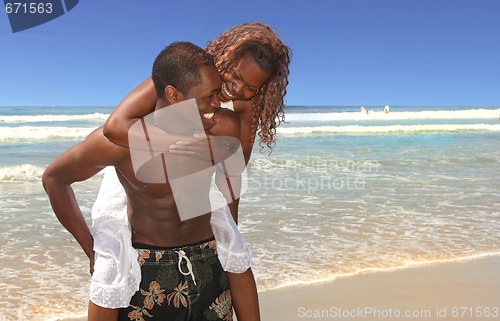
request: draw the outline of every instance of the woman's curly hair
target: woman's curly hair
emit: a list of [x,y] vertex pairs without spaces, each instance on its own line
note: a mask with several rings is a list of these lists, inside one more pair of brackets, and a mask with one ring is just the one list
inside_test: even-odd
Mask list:
[[276,140],[276,128],[285,121],[284,108],[284,99],[288,82],[289,68],[291,52],[289,48],[283,44],[276,34],[268,25],[261,23],[244,23],[231,28],[208,43],[205,49],[215,57],[215,62],[220,74],[224,74],[227,70],[235,65],[238,59],[248,52],[251,52],[258,65],[262,68],[271,72],[271,76],[262,86],[256,96],[252,98],[252,144],[258,131],[260,141],[261,151],[265,145],[272,150]]

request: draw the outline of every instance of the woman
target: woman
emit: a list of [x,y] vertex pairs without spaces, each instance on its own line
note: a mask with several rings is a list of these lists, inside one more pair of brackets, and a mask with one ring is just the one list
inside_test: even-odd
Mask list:
[[[240,141],[246,164],[249,160],[256,136],[259,135],[261,150],[266,147],[272,150],[276,137],[276,128],[284,119],[284,98],[288,82],[290,51],[280,40],[269,26],[259,23],[247,23],[236,26],[221,34],[207,45],[206,50],[215,57],[216,66],[221,74],[223,83],[218,96],[224,106],[234,110],[240,119]],[[148,78],[128,95],[113,112],[104,126],[104,134],[114,143],[128,147],[128,130],[136,121],[152,112],[157,98],[152,80]],[[240,274],[227,273],[232,291],[233,305],[240,321],[251,320],[260,320],[256,287],[251,268]],[[108,313],[116,319],[116,313],[112,310],[100,308],[90,302],[89,309],[89,321],[102,319]],[[191,155],[196,154],[197,148],[186,144],[181,144],[169,147],[172,153]],[[234,221],[238,222],[238,199],[229,205]],[[222,121],[215,126],[224,126]]]

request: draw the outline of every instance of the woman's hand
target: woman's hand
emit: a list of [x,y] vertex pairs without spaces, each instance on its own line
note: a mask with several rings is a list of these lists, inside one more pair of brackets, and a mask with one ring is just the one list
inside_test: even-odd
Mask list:
[[169,153],[174,154],[194,157],[201,160],[211,161],[217,163],[225,159],[233,153],[234,145],[237,139],[230,137],[209,136],[204,133],[195,133],[192,139],[177,141],[175,145],[169,145]]

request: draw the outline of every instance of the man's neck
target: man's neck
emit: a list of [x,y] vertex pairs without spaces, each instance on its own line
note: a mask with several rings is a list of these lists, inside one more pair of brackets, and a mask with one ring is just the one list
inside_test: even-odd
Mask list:
[[169,105],[169,103],[165,100],[161,98],[158,98],[155,106],[155,111],[159,110]]

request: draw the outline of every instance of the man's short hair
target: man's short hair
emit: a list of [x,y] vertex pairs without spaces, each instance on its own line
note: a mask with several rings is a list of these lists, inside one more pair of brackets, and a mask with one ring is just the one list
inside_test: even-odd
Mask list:
[[201,48],[189,42],[174,42],[162,50],[155,60],[152,72],[152,77],[158,97],[163,97],[165,87],[169,85],[173,86],[182,93],[186,94],[190,89],[201,81],[199,70],[201,66],[215,66],[213,56]]

